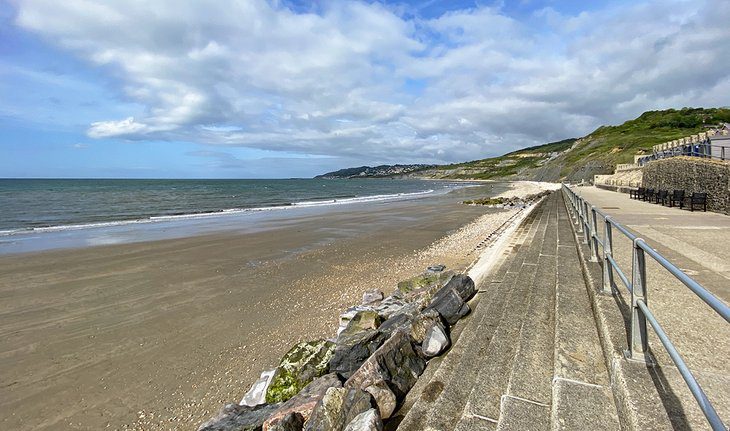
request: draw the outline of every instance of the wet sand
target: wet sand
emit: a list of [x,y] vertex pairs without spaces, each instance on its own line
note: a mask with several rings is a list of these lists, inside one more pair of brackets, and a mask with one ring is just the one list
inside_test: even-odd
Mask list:
[[477,258],[476,244],[516,211],[459,205],[462,199],[485,196],[486,191],[472,188],[437,197],[343,208],[320,214],[295,216],[271,230],[251,233],[231,232],[169,240],[5,256],[0,256],[0,428],[18,430],[97,429],[193,429],[227,402],[237,402],[263,369],[273,368],[290,346],[299,341],[334,336],[339,312],[359,302],[363,291],[376,287],[388,293],[398,281],[416,274],[429,264],[440,263],[462,270]]

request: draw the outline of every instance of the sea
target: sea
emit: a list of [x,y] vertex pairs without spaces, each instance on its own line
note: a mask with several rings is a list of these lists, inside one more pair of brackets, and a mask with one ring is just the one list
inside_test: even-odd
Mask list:
[[[208,231],[216,224],[245,223],[254,213],[277,212],[313,207],[322,208],[346,205],[427,197],[470,185],[462,182],[382,179],[219,179],[211,180],[189,179],[180,180],[158,179],[0,179],[0,253],[31,251],[68,246],[104,243],[104,238],[116,238],[106,243],[171,237],[188,234],[184,228]],[[180,235],[169,234],[174,229],[180,230]]]

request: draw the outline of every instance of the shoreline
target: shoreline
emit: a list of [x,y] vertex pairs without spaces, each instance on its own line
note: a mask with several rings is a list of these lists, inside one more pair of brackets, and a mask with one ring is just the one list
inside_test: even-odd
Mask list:
[[225,210],[210,212],[151,216],[143,218],[105,221],[88,223],[5,230],[0,232],[0,256],[63,249],[76,249],[99,245],[122,244],[179,238],[226,232],[254,232],[266,229],[265,225],[295,217],[319,215],[334,211],[346,211],[367,210],[368,206],[372,205],[438,197],[460,189],[479,186],[479,184],[447,188],[440,190],[433,189],[415,192],[373,195],[339,199],[294,202],[290,204]]
[[479,242],[512,215],[513,210],[492,210],[459,204],[461,198],[484,192],[471,188],[443,197],[374,205],[367,214],[360,211],[331,212],[323,216],[293,220],[273,230],[253,233],[223,233],[168,240],[4,256],[0,257],[0,298],[0,330],[3,336],[0,345],[0,423],[8,429],[95,429],[99,428],[153,430],[192,429],[228,402],[239,400],[263,369],[273,367],[285,351],[296,342],[334,335],[337,319],[344,309],[359,302],[363,291],[377,287],[386,290],[432,264],[441,263],[460,271],[477,261]]

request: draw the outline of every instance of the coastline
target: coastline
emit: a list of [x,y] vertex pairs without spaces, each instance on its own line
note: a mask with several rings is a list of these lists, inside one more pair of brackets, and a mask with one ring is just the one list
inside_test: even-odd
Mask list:
[[493,210],[457,204],[464,197],[483,192],[469,188],[447,196],[375,205],[368,211],[343,211],[294,220],[266,232],[209,234],[187,238],[0,257],[1,330],[3,335],[0,351],[2,427],[12,429],[103,429],[191,429],[215,412],[223,403],[238,400],[263,369],[274,366],[289,347],[299,341],[334,335],[338,313],[359,301],[363,291],[375,287],[386,290],[434,263],[445,263],[450,269],[465,270],[482,254],[476,247],[491,232],[513,216],[517,209]]

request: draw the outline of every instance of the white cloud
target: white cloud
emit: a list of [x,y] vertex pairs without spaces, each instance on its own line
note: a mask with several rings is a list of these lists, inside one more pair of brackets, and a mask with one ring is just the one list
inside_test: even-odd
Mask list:
[[89,126],[88,135],[95,138],[118,136],[133,139],[187,140],[211,145],[237,146],[374,161],[454,161],[502,153],[515,148],[583,134],[600,125],[628,119],[649,108],[730,105],[730,25],[730,4],[725,1],[647,1],[568,16],[551,9],[537,10],[529,20],[514,19],[495,6],[453,11],[432,19],[403,18],[395,7],[349,1],[327,3],[319,13],[296,13],[276,2],[242,1],[156,2],[20,0],[16,23],[95,65],[103,65],[122,85],[120,90],[128,101],[145,106],[145,115],[120,119],[101,118]]
[[100,138],[123,135],[132,135],[146,132],[149,128],[149,126],[135,121],[133,117],[129,117],[124,120],[118,121],[104,121],[92,123],[88,133],[91,138]]

